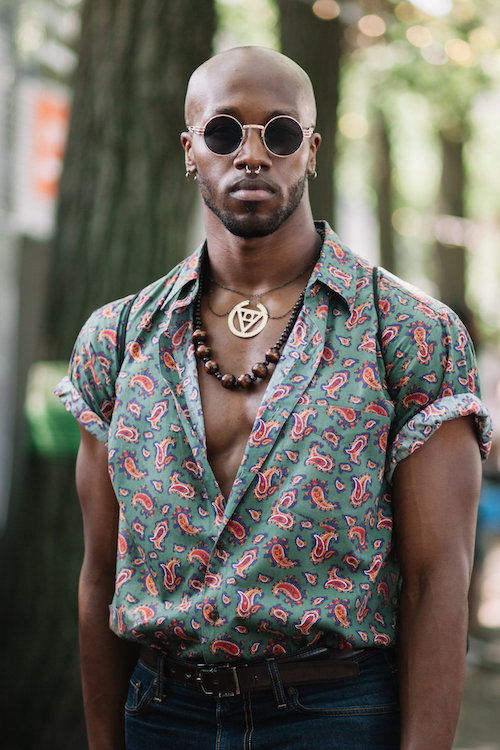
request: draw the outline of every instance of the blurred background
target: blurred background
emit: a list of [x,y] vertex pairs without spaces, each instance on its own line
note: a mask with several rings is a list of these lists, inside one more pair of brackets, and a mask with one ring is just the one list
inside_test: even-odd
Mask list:
[[[76,334],[91,311],[108,301],[136,291],[171,268],[203,239],[195,188],[186,183],[179,135],[183,128],[183,100],[189,73],[214,52],[245,43],[278,48],[304,67],[313,81],[318,101],[318,130],[323,136],[317,179],[310,186],[315,218],[326,218],[351,248],[446,302],[462,316],[476,345],[485,397],[496,425],[500,425],[500,8],[494,0],[0,0],[0,351],[0,516],[0,636],[2,664],[0,744],[4,750],[83,750],[86,744],[80,698],[76,620],[76,588],[82,553],[81,522],[73,477],[79,430],[51,393],[66,368]],[[465,698],[455,748],[500,749],[500,453],[497,433],[492,455],[485,468],[478,529],[476,563],[471,590],[470,644]]]

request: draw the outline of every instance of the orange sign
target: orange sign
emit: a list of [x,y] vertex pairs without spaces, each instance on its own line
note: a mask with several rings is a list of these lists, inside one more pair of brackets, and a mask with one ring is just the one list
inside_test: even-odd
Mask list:
[[62,165],[70,108],[68,102],[42,91],[34,103],[35,112],[33,138],[34,136],[34,169],[33,176],[36,192],[56,200],[60,172]]
[[16,117],[16,150],[14,184],[14,217],[15,227],[19,232],[42,239],[51,237],[54,227],[54,220],[59,181],[63,159],[70,113],[70,102],[68,94],[62,87],[30,78],[26,78],[19,84]]

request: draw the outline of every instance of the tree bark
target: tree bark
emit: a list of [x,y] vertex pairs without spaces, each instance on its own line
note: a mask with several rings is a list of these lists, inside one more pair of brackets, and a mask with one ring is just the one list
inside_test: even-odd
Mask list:
[[[183,101],[189,73],[211,54],[215,18],[212,1],[183,0],[86,0],[83,9],[79,67],[76,75],[72,119],[61,181],[57,228],[48,286],[47,316],[38,333],[43,342],[37,353],[41,359],[68,359],[76,334],[93,308],[138,289],[163,274],[187,253],[186,240],[195,190],[187,183],[179,135],[183,127]],[[76,596],[78,573],[82,557],[81,521],[74,486],[74,461],[24,457],[14,482],[9,519],[0,544],[2,571],[0,593],[3,609],[0,627],[3,679],[0,690],[2,713],[2,748],[8,750],[51,750],[70,747],[79,750],[86,747],[79,683]]]
[[384,114],[381,110],[377,109],[374,116],[376,151],[374,182],[377,196],[377,210],[379,233],[380,264],[389,271],[395,273],[394,229],[392,224],[393,204],[393,191],[391,145],[387,122]]
[[[461,127],[450,131],[442,130],[440,134],[442,161],[442,170],[439,205],[440,213],[445,216],[464,217],[464,193],[465,177],[463,157],[463,135]],[[460,240],[450,236],[449,241],[436,241],[435,248],[435,256],[440,299],[462,315],[466,309],[465,296],[466,280],[466,253],[464,245],[460,244]]]
[[213,3],[193,0],[150,0],[146,3],[133,0],[87,0],[83,9],[83,30],[72,117],[64,169],[61,181],[57,231],[52,268],[52,286],[54,290],[49,310],[48,347],[51,357],[67,357],[80,324],[94,308],[110,300],[138,290],[164,273],[187,254],[188,219],[196,193],[184,178],[185,168],[178,135],[184,128],[184,95],[190,73],[211,54],[214,19]]
[[335,162],[335,139],[337,127],[337,107],[339,95],[339,73],[341,54],[342,27],[338,19],[323,21],[317,18],[313,13],[310,5],[299,0],[278,0],[280,15],[282,52],[297,62],[310,76],[316,95],[318,114],[316,130],[322,135],[322,143],[318,152],[317,165],[318,178],[310,183],[309,187],[313,214],[317,219],[325,219],[333,225],[335,218],[334,172]]

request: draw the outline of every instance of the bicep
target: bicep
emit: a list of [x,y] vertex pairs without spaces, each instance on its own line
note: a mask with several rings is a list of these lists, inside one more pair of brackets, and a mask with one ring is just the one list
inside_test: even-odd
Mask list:
[[87,572],[107,570],[114,572],[116,560],[116,547],[118,523],[118,504],[108,472],[108,453],[106,445],[84,429],[80,427],[81,437],[76,466],[76,485],[82,511],[85,546],[84,568]]
[[396,541],[403,578],[426,575],[430,570],[455,568],[457,573],[470,574],[473,552],[477,506],[481,482],[481,467],[480,456],[472,418],[458,418],[446,422],[430,437],[428,441],[399,464],[394,474],[394,512]]

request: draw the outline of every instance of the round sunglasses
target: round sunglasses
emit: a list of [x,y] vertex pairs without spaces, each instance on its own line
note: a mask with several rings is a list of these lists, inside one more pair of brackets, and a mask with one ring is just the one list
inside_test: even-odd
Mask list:
[[302,144],[304,138],[311,138],[315,128],[303,128],[297,120],[287,115],[279,115],[269,120],[265,126],[256,124],[242,125],[234,116],[223,114],[210,118],[204,126],[188,126],[189,132],[204,136],[205,143],[212,152],[219,155],[227,155],[233,153],[239,149],[245,137],[245,131],[254,128],[258,129],[265,146],[272,155],[280,157],[287,157],[296,152]]

